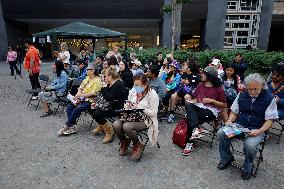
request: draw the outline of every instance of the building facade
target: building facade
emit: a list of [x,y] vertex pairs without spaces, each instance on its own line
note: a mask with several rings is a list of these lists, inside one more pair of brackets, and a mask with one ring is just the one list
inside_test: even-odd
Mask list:
[[[107,28],[128,34],[128,46],[156,47],[157,46],[170,48],[171,40],[171,17],[168,15],[162,15],[160,11],[162,6],[171,2],[171,0],[123,0],[119,1],[111,0],[59,0],[39,1],[27,0],[23,1],[17,0],[0,0],[0,56],[4,59],[8,45],[15,45],[21,43],[25,37],[30,36],[34,33],[57,27],[78,20],[101,27]],[[191,3],[183,5],[180,28],[178,37],[175,41],[179,42],[181,48],[202,49],[207,45],[212,49],[226,49],[245,48],[249,45],[256,48],[266,49],[276,47],[277,41],[273,40],[273,44],[269,44],[271,23],[273,28],[281,27],[284,20],[281,10],[277,15],[273,10],[273,4],[275,11],[282,2],[269,0],[194,0]],[[110,47],[110,46],[123,44],[123,42],[116,39],[106,39],[105,41],[97,43]],[[42,39],[40,45],[45,48],[49,45]]]

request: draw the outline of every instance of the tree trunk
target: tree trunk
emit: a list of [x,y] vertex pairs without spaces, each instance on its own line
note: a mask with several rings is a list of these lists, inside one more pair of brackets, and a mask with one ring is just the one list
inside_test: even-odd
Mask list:
[[176,0],[173,0],[172,5],[172,49],[171,53],[173,57],[174,52],[175,42],[176,35],[180,25],[181,19],[182,3],[178,3],[177,5]]

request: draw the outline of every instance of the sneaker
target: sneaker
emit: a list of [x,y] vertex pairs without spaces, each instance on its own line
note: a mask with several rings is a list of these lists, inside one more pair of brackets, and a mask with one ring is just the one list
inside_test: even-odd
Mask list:
[[38,98],[38,96],[32,96],[31,100],[32,99],[33,100],[37,100]]
[[67,129],[63,131],[62,132],[63,135],[69,135],[75,133],[76,133],[75,127],[67,127]]
[[193,131],[192,135],[190,139],[190,140],[194,139],[198,139],[204,137],[204,135],[200,132],[199,128],[195,128]]
[[57,133],[57,135],[63,135],[63,132],[67,130],[68,128],[69,127],[65,126],[64,127],[60,129]]
[[172,114],[169,114],[169,115],[167,119],[168,123],[173,123],[175,118],[176,117]]
[[194,144],[192,143],[187,143],[185,148],[184,149],[182,153],[183,156],[188,156],[194,149]]

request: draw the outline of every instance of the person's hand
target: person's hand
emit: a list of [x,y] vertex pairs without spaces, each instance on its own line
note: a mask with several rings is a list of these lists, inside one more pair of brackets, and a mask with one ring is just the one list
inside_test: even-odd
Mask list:
[[205,98],[201,101],[205,104],[209,104],[214,102],[214,99],[209,98]]
[[29,76],[33,76],[33,75],[32,71],[29,71]]
[[277,103],[279,103],[280,99],[279,96],[275,96],[276,102]]
[[232,123],[232,121],[231,120],[227,120],[227,122],[225,122],[225,125],[231,125]]
[[252,131],[249,133],[248,132],[248,136],[255,137],[260,135],[261,134],[263,133],[258,129],[254,130],[250,130]]

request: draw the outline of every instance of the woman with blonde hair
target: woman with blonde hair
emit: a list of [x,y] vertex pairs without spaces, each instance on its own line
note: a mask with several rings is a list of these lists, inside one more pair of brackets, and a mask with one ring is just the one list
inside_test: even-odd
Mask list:
[[114,133],[112,126],[107,122],[106,118],[110,117],[114,117],[118,115],[115,111],[123,108],[124,102],[127,98],[128,94],[128,90],[126,88],[124,84],[120,79],[119,73],[116,71],[116,67],[113,65],[106,69],[105,75],[104,75],[107,86],[102,89],[101,93],[106,102],[110,103],[110,107],[106,110],[102,110],[98,108],[92,113],[92,115],[95,120],[98,124],[96,128],[92,131],[93,136],[101,132],[105,132],[106,134],[103,140],[103,143],[108,143],[112,140]]

